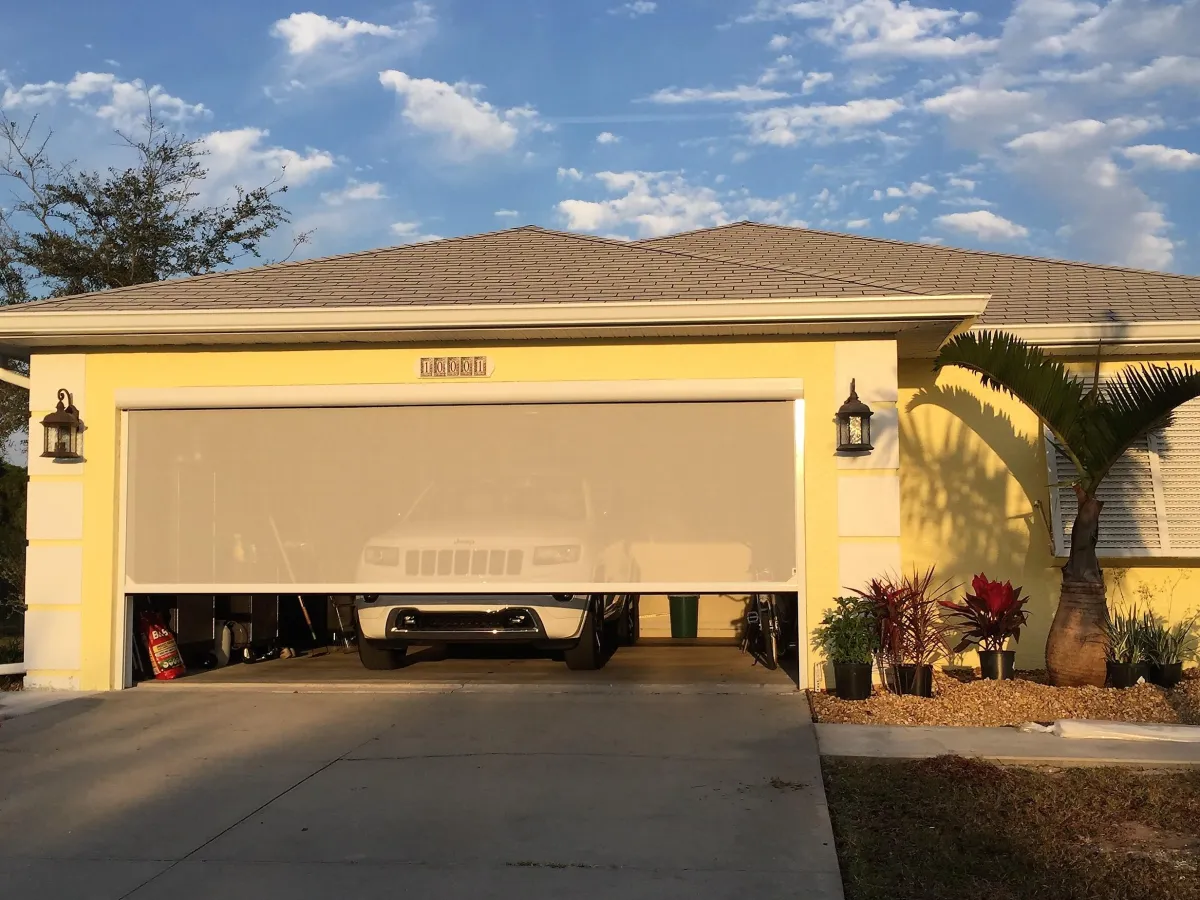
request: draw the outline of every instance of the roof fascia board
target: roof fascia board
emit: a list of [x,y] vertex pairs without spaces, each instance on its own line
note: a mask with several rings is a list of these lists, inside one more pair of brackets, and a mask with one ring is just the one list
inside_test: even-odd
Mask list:
[[1068,352],[1095,348],[1098,344],[1112,352],[1124,352],[1135,347],[1141,352],[1158,353],[1182,350],[1200,349],[1200,321],[1180,320],[1181,321],[1124,323],[1118,322],[1014,325],[988,325],[976,324],[971,327],[972,331],[1001,330],[1051,351]]
[[532,329],[589,326],[630,328],[695,324],[873,322],[908,322],[932,319],[970,320],[985,311],[989,294],[954,294],[950,295],[895,295],[870,297],[560,303],[490,304],[384,307],[146,311],[10,311],[0,314],[0,342],[7,346],[56,346],[82,339],[107,338],[112,345],[153,336],[229,337],[244,336],[248,342],[261,335],[326,336],[332,334],[431,332],[450,330]]

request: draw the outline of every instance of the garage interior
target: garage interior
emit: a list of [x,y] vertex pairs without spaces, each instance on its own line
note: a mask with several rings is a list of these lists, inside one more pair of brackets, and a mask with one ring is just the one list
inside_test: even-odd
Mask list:
[[[154,613],[173,631],[190,680],[231,681],[527,680],[564,682],[583,675],[594,681],[787,683],[786,666],[772,672],[738,649],[750,590],[794,598],[797,575],[797,400],[696,401],[684,402],[586,402],[135,409],[127,412],[125,564],[131,684],[153,679],[143,635],[143,613]],[[428,593],[461,599],[496,594],[637,595],[640,637],[634,646],[611,647],[597,673],[563,672],[560,654],[512,645],[417,647],[396,672],[368,672],[356,665],[355,594],[397,598]],[[692,631],[673,632],[667,594],[701,596]],[[794,612],[787,643],[796,643]]]
[[[365,671],[359,663],[349,597],[281,595],[147,596],[132,597],[135,627],[130,635],[134,683],[148,685],[194,684],[273,685],[428,683],[552,684],[583,683],[664,685],[701,684],[792,689],[798,684],[798,663],[792,636],[775,670],[741,649],[740,637],[748,602],[747,596],[709,595],[698,598],[697,638],[672,637],[668,596],[640,597],[640,637],[632,646],[612,643],[606,665],[593,672],[567,672],[558,653],[516,644],[426,645],[410,650],[402,667],[392,672]],[[154,611],[174,633],[187,674],[171,681],[155,681],[144,637],[136,626],[141,612]],[[785,622],[794,622],[794,597],[780,596]]]

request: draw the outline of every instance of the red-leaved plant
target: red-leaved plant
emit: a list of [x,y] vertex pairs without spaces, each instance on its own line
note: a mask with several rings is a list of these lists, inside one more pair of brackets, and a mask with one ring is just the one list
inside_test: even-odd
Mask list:
[[943,599],[953,588],[948,581],[935,582],[935,569],[931,567],[923,572],[915,569],[912,574],[896,578],[886,577],[871,580],[865,589],[854,592],[873,604],[878,625],[881,665],[892,666],[911,665],[924,666],[932,664],[946,649],[943,624],[939,615],[939,606],[946,604]]
[[1020,629],[1025,626],[1028,614],[1023,608],[1028,598],[1021,596],[1021,587],[1014,588],[1010,582],[991,581],[982,572],[972,578],[972,592],[966,594],[962,604],[941,600],[941,605],[956,617],[955,625],[962,631],[962,639],[953,652],[960,653],[974,643],[980,650],[991,651],[1003,650],[1007,640],[1019,641]]

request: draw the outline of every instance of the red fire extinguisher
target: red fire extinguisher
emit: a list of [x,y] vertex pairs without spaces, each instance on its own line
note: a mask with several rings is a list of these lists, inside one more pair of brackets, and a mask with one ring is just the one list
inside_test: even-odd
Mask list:
[[159,680],[170,680],[185,674],[185,668],[175,638],[157,613],[143,612],[140,618],[143,635],[148,651],[155,678]]

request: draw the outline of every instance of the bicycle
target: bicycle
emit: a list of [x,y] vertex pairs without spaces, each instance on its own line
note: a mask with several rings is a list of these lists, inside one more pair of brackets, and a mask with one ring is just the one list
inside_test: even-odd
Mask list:
[[773,594],[751,594],[749,606],[745,614],[745,622],[741,642],[741,652],[748,652],[753,656],[756,663],[760,662],[768,669],[776,669],[779,663],[780,649],[780,627]]

